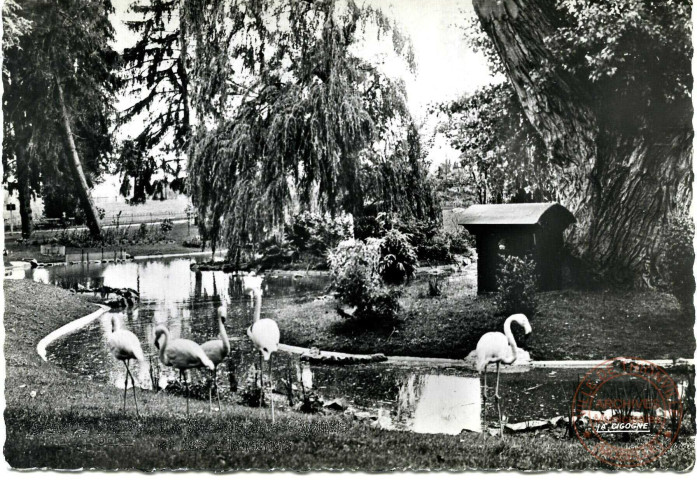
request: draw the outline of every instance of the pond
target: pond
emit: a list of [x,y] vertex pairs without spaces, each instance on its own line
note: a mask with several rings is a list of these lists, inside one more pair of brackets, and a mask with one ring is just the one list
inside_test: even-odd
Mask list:
[[[65,288],[110,286],[138,290],[141,300],[135,309],[108,312],[91,324],[57,340],[47,348],[48,359],[65,369],[122,389],[126,375],[123,365],[111,356],[105,342],[113,316],[140,338],[146,357],[146,361],[132,369],[140,388],[152,388],[154,383],[165,385],[179,378],[176,372],[160,365],[153,342],[153,331],[158,324],[166,324],[174,337],[183,337],[202,343],[217,336],[218,330],[215,311],[224,299],[228,305],[227,333],[231,338],[232,350],[227,362],[219,367],[220,394],[223,402],[239,402],[246,388],[256,384],[259,357],[245,333],[252,319],[253,308],[248,295],[242,294],[241,277],[218,271],[191,271],[189,258],[145,260],[114,264],[76,264],[26,270],[25,275],[41,282],[55,284]],[[277,409],[296,408],[312,391],[329,405],[334,398],[351,415],[381,428],[410,430],[415,432],[457,434],[464,430],[481,432],[483,413],[489,426],[496,417],[493,401],[484,402],[480,378],[476,373],[464,368],[396,365],[389,363],[344,366],[312,365],[300,361],[299,356],[280,352],[273,357],[271,377]],[[501,374],[502,408],[508,423],[567,415],[575,387],[586,371],[570,369],[550,370],[532,370]],[[328,278],[324,276],[286,275],[265,275],[261,317],[275,318],[274,313],[290,304],[309,301],[326,293]],[[200,398],[207,398],[207,375],[193,372],[193,383],[199,385]],[[488,386],[495,386],[495,374],[490,372]]]

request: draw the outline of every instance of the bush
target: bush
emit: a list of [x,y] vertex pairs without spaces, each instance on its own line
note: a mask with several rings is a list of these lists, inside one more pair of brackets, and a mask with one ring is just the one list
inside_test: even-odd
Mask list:
[[456,232],[448,231],[444,231],[444,235],[449,242],[450,248],[450,252],[453,254],[458,254],[470,256],[475,244],[474,238],[465,227],[459,227]]
[[469,256],[474,243],[472,237],[463,227],[456,232],[446,231],[439,220],[426,220],[404,219],[392,217],[380,212],[376,217],[361,217],[357,219],[355,230],[356,238],[377,237],[383,237],[391,230],[396,230],[407,235],[410,243],[414,248],[419,260],[443,264],[455,262],[455,254],[464,254]]
[[390,320],[395,319],[399,309],[398,299],[401,293],[394,289],[389,289],[385,286],[380,272],[381,248],[381,240],[371,238],[365,241],[357,240],[350,240],[342,242],[335,248],[329,251],[328,258],[333,285],[337,292],[337,298],[344,303],[357,308],[354,317],[361,320]]
[[183,246],[189,248],[201,248],[202,244],[202,239],[198,236],[194,236],[194,237],[187,239],[185,239],[182,243]]
[[693,243],[695,229],[692,220],[686,216],[679,216],[674,218],[668,230],[665,242],[665,250],[663,256],[663,263],[667,271],[670,292],[676,297],[682,308],[691,307],[693,303],[695,288],[695,279],[693,273],[693,265],[695,258]]
[[418,258],[423,261],[439,263],[452,263],[454,258],[450,250],[450,244],[444,236],[439,234],[426,243],[417,246]]
[[499,269],[497,273],[500,306],[502,314],[509,315],[517,313],[523,313],[532,318],[537,311],[537,289],[538,279],[535,263],[531,256],[520,257],[505,255],[499,255]]
[[344,215],[333,218],[327,214],[323,216],[317,213],[305,212],[294,216],[293,221],[284,228],[286,241],[299,252],[309,252],[318,256],[323,256],[328,249],[336,247],[341,241],[353,238],[353,218],[349,215]]
[[366,216],[356,217],[354,220],[354,235],[356,239],[363,240],[370,238],[378,238],[383,236],[385,232],[384,224],[378,217],[367,215]]
[[386,229],[396,229],[408,235],[413,246],[417,248],[422,245],[426,245],[442,231],[442,225],[440,221],[436,220],[422,220],[410,219],[394,218],[385,220]]
[[411,246],[409,235],[403,233],[395,229],[390,229],[380,241],[380,252],[379,271],[384,281],[389,284],[400,284],[413,278],[418,264],[418,260],[415,249]]
[[170,219],[166,219],[161,222],[160,227],[162,234],[166,234],[172,230],[174,226],[173,221]]

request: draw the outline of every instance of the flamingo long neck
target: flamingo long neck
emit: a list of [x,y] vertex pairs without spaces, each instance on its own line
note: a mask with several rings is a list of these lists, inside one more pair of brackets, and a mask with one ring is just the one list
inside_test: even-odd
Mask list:
[[512,355],[507,359],[506,363],[510,363],[514,362],[517,358],[517,344],[511,330],[511,325],[514,319],[515,318],[509,317],[504,324],[504,333],[506,337],[511,348]]
[[218,319],[219,327],[219,336],[223,344],[224,353],[227,355],[230,350],[230,345],[229,338],[226,331],[224,324],[221,317],[219,315]]
[[161,334],[162,337],[164,337],[160,346],[159,351],[159,357],[160,361],[164,364],[168,364],[165,358],[165,351],[167,346],[168,340],[168,332],[164,330]]
[[254,298],[255,300],[254,305],[254,309],[253,324],[260,320],[261,305],[262,293],[260,289],[258,289],[254,291]]

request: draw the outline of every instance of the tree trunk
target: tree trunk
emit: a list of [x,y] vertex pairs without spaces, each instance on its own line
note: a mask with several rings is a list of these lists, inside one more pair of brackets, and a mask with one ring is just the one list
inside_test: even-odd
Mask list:
[[568,21],[556,10],[556,0],[473,0],[474,8],[485,30],[503,61],[507,76],[515,89],[526,115],[547,146],[551,159],[561,170],[560,202],[574,213],[578,222],[567,231],[566,238],[574,253],[590,263],[594,270],[606,279],[622,283],[632,283],[658,255],[662,232],[675,211],[689,205],[692,196],[691,183],[692,130],[688,128],[648,134],[635,128],[630,131],[607,121],[595,111],[592,101],[594,95],[593,84],[584,78],[575,78],[569,73],[557,73],[552,81],[540,81],[533,73],[548,61],[554,64],[555,59],[543,40]]
[[60,77],[55,73],[58,96],[58,100],[61,113],[61,125],[63,132],[65,145],[68,155],[68,163],[75,181],[75,186],[87,221],[87,225],[93,238],[98,239],[102,238],[101,227],[98,214],[90,193],[89,188],[73,138],[70,122],[64,98]]
[[23,142],[18,142],[16,156],[16,167],[18,188],[19,210],[21,221],[21,233],[23,238],[28,238],[32,235],[33,227],[31,201],[30,169],[25,146]]
[[188,90],[189,81],[188,74],[188,64],[187,60],[188,52],[188,37],[187,21],[185,18],[184,5],[179,7],[180,23],[180,53],[177,61],[179,77],[180,77],[183,112],[182,122],[186,140],[185,139],[184,149],[187,150],[189,145],[191,128],[190,123],[189,93]]

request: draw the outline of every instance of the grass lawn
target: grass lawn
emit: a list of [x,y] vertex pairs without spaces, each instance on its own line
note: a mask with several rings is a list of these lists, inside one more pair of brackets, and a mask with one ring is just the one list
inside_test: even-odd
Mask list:
[[[121,412],[122,391],[66,372],[41,360],[34,349],[38,341],[52,330],[93,310],[94,306],[61,289],[24,280],[4,280],[6,310],[5,315],[6,403],[5,418],[7,438],[4,448],[5,458],[12,467],[134,469],[190,468],[197,469],[274,468],[302,470],[332,467],[381,471],[395,469],[455,469],[478,468],[565,469],[610,468],[590,456],[577,441],[541,436],[510,436],[502,440],[478,434],[464,433],[458,436],[426,435],[375,429],[340,415],[306,415],[289,411],[278,411],[276,425],[270,425],[268,410],[225,404],[221,413],[208,414],[206,402],[192,401],[192,416],[188,419],[183,415],[184,399],[178,397],[138,390],[142,419],[137,419],[130,404],[126,414]],[[694,439],[686,438],[675,445],[652,467],[685,470],[694,464]]]
[[[472,351],[483,333],[495,330],[501,331],[505,317],[498,314],[495,295],[477,296],[470,275],[451,276],[442,297],[427,297],[427,279],[419,278],[408,286],[401,301],[403,309],[395,324],[363,325],[343,319],[335,311],[335,300],[330,298],[291,306],[274,313],[281,329],[283,343],[333,351],[431,357],[462,358]],[[696,346],[693,333],[694,319],[681,313],[677,303],[671,295],[659,292],[599,291],[564,290],[539,294],[539,313],[531,320],[532,334],[525,339],[521,328],[515,324],[513,331],[521,347],[527,349],[534,360],[603,359],[618,356],[630,356],[652,359],[692,357]]]
[[[189,226],[185,223],[174,223],[172,230],[167,235],[166,242],[141,243],[133,245],[106,246],[105,250],[109,250],[122,248],[133,257],[144,255],[177,254],[195,253],[200,252],[200,248],[183,247],[182,242],[198,235],[197,227],[193,225]],[[5,248],[9,251],[5,261],[18,261],[24,258],[34,258],[39,262],[47,263],[52,262],[61,262],[65,261],[65,256],[48,256],[40,254],[40,245],[23,245],[17,243],[18,234],[14,234],[5,240]],[[31,240],[44,240],[48,243],[57,232],[39,230],[32,234]],[[82,249],[74,247],[66,247],[66,253],[80,253]],[[139,225],[130,225],[130,232],[138,231]],[[99,248],[90,248],[89,251],[99,251]],[[119,227],[123,230],[128,227]]]

